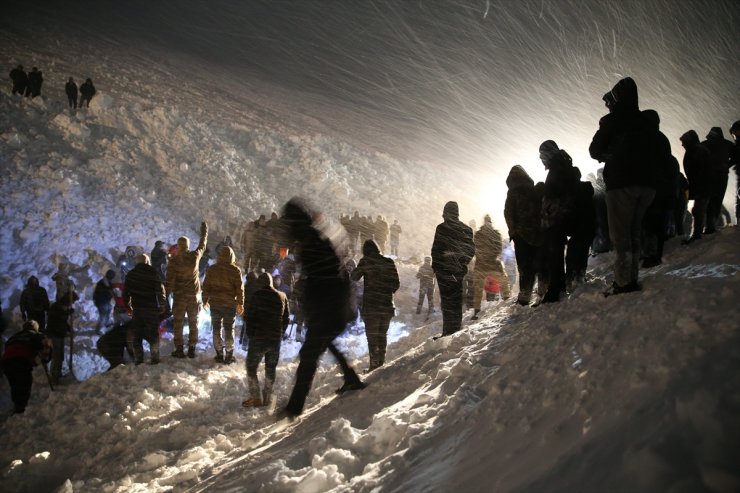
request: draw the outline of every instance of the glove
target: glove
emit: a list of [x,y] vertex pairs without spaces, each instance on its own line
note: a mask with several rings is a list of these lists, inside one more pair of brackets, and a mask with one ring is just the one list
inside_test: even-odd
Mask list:
[[237,315],[242,316],[244,312],[244,306],[242,305],[237,305],[236,310]]
[[201,224],[201,228],[200,229],[201,235],[205,235],[207,233],[208,229],[207,225],[205,221],[204,220]]

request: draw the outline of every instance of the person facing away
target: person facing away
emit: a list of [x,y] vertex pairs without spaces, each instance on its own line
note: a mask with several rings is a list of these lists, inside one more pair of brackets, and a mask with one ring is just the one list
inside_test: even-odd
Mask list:
[[64,263],[59,263],[57,272],[52,277],[52,279],[55,283],[56,290],[55,299],[58,301],[64,299],[68,306],[72,306],[79,298],[76,292],[76,287],[70,277],[68,264]]
[[98,321],[95,329],[99,334],[105,328],[109,326],[112,309],[112,301],[114,296],[112,284],[115,277],[115,271],[109,269],[103,278],[96,283],[93,293],[93,301],[98,312]]
[[69,108],[76,109],[78,100],[78,87],[73,78],[71,76],[65,85],[65,92],[67,96]]
[[[252,296],[260,286],[258,280],[260,274],[253,270],[246,273],[243,289],[244,289],[244,300],[245,312],[251,303]],[[247,350],[247,343],[248,339],[247,330],[247,322],[246,317],[243,317],[243,323],[240,335],[239,342],[243,350]]]
[[593,138],[589,148],[591,157],[604,164],[607,210],[610,234],[616,254],[614,266],[614,281],[607,295],[636,291],[641,289],[638,278],[641,249],[641,231],[643,217],[655,194],[655,154],[654,150],[656,133],[650,122],[639,109],[637,87],[633,79],[628,77],[619,81],[603,98],[610,112],[599,120],[599,128]]
[[43,81],[43,76],[41,71],[39,71],[37,67],[33,67],[31,72],[29,72],[28,77],[28,83],[25,94],[27,98],[28,97],[34,98],[41,95],[41,89]]
[[201,292],[199,273],[199,263],[207,247],[208,229],[206,222],[201,222],[199,244],[195,250],[191,251],[189,237],[183,236],[177,240],[177,254],[169,263],[166,278],[166,293],[173,296],[172,310],[173,314],[174,349],[172,356],[178,358],[184,358],[184,325],[185,317],[187,313],[189,329],[187,358],[195,358],[196,345],[198,341],[198,318],[200,307],[198,297]]
[[72,327],[70,323],[70,315],[75,311],[69,304],[70,298],[63,297],[51,304],[48,314],[46,333],[47,337],[51,340],[52,349],[50,374],[52,383],[57,384],[62,375],[62,367],[64,359],[64,343],[65,337],[72,334]]
[[532,179],[521,165],[516,165],[511,168],[506,180],[508,190],[505,203],[504,214],[508,229],[509,235],[513,242],[519,277],[519,293],[517,301],[520,305],[526,306],[530,303],[535,280],[540,267],[544,237],[541,222],[542,199],[544,192],[544,186],[536,187]]
[[8,339],[0,363],[2,370],[9,382],[14,409],[14,414],[24,413],[30,398],[33,381],[33,367],[38,365],[38,358],[44,364],[49,361],[50,344],[43,334],[39,332],[39,326],[35,320],[26,320],[23,325],[21,330]]
[[150,254],[151,263],[160,278],[161,282],[165,280],[168,261],[168,251],[163,241],[157,240]]
[[79,107],[81,108],[85,106],[89,107],[90,102],[93,97],[96,93],[96,90],[91,79],[89,78],[79,87],[80,97],[81,95]]
[[293,198],[285,204],[281,220],[284,222],[286,235],[297,247],[298,252],[297,261],[300,265],[303,278],[302,299],[301,305],[307,330],[304,343],[300,351],[300,360],[296,374],[295,384],[288,403],[281,413],[282,417],[293,417],[301,414],[317,368],[319,357],[328,349],[342,369],[344,384],[337,392],[342,392],[361,389],[365,386],[344,356],[333,344],[334,339],[343,332],[348,322],[354,318],[354,312],[350,300],[350,279],[333,243],[313,225],[312,214],[301,199]]
[[390,227],[390,237],[391,255],[398,257],[398,249],[400,240],[400,236],[402,233],[402,229],[398,222],[398,220],[394,220],[394,223]]
[[364,278],[364,286],[361,311],[364,322],[369,351],[369,372],[384,364],[387,344],[387,334],[390,322],[395,313],[395,308],[393,296],[400,286],[398,274],[395,264],[392,259],[382,256],[375,240],[368,240],[362,245],[363,256],[351,274],[351,279],[356,282]]
[[210,307],[213,336],[213,346],[216,353],[214,360],[220,363],[233,364],[236,360],[233,355],[234,349],[234,322],[236,315],[241,315],[244,310],[244,287],[242,283],[242,272],[236,264],[236,257],[233,249],[229,246],[223,246],[218,254],[216,263],[208,268],[203,286],[203,304]]
[[381,252],[385,252],[385,248],[389,233],[389,227],[387,223],[381,215],[377,215],[375,223],[373,223],[373,232],[374,238],[379,247]]
[[159,343],[159,330],[160,316],[167,311],[167,303],[164,286],[155,270],[151,265],[147,254],[139,254],[136,258],[136,266],[126,275],[123,296],[132,318],[134,363],[138,365],[144,362],[143,343],[144,339],[148,342],[150,349],[150,364],[158,364],[160,360]]
[[[258,288],[254,293],[246,311],[247,327],[248,336],[250,341],[247,355],[246,366],[249,394],[249,398],[241,404],[245,407],[256,407],[269,405],[272,400],[272,392],[276,376],[276,369],[279,359],[282,336],[289,323],[289,313],[287,296],[274,288],[272,276],[266,272],[261,274],[257,281]],[[265,365],[265,384],[261,390],[257,372],[259,364],[264,359]]]
[[12,69],[9,75],[13,83],[12,92],[13,95],[18,94],[21,96],[25,95],[28,84],[28,75],[25,71],[22,65],[18,65],[16,68]]
[[594,188],[590,181],[580,181],[581,175],[580,171],[577,167],[573,167],[575,183],[573,219],[570,228],[565,261],[566,285],[566,290],[571,293],[576,286],[585,282],[590,247],[593,243],[596,230],[596,211],[594,201]]
[[474,279],[474,299],[473,303],[474,311],[473,317],[474,321],[481,309],[485,282],[490,275],[500,287],[504,301],[510,297],[510,289],[508,277],[500,257],[503,251],[503,240],[500,232],[493,227],[490,215],[485,215],[482,226],[474,235],[475,256]]
[[417,315],[420,314],[425,298],[426,298],[428,307],[427,314],[427,319],[434,309],[434,294],[436,282],[433,269],[432,271],[431,262],[432,258],[430,256],[426,256],[422,265],[417,272],[416,277],[419,281],[419,294],[416,312]]
[[443,336],[450,335],[460,330],[462,321],[463,281],[468,269],[468,265],[475,254],[472,229],[459,220],[459,208],[457,202],[451,201],[445,204],[442,217],[445,220],[436,227],[432,250],[432,268],[437,279],[441,300],[443,320]]
[[731,141],[725,139],[721,127],[712,127],[702,144],[710,151],[710,196],[707,208],[707,215],[705,233],[710,234],[716,232],[717,225],[722,223],[720,217],[722,210],[722,204],[727,187],[730,164],[730,156],[734,147]]
[[691,213],[693,217],[693,230],[687,244],[702,238],[705,227],[705,221],[712,188],[711,175],[711,158],[709,150],[700,143],[698,135],[695,130],[689,130],[680,137],[681,143],[685,150],[683,161],[684,172],[689,184],[689,200],[695,200]]
[[27,282],[26,287],[21,294],[19,305],[23,321],[33,320],[37,322],[40,331],[43,333],[46,326],[46,313],[50,307],[50,303],[46,289],[40,286],[38,278],[34,276],[30,276]]

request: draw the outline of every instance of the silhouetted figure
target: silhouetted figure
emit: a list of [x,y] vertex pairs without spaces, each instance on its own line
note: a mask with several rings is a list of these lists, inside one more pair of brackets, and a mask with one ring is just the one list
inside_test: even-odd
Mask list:
[[29,72],[28,77],[28,83],[25,94],[27,98],[28,97],[34,98],[41,95],[41,89],[43,82],[43,76],[41,71],[39,71],[37,67],[33,67],[31,72]]
[[168,259],[168,250],[163,241],[157,240],[150,254],[151,264],[157,273],[161,281],[164,282],[166,278]]
[[694,200],[694,205],[691,212],[693,217],[693,230],[687,244],[702,238],[705,224],[707,208],[711,194],[711,182],[712,176],[709,150],[700,143],[698,135],[694,130],[689,130],[680,138],[685,151],[683,162],[684,172],[689,184],[689,200]]
[[26,92],[28,84],[28,75],[24,70],[22,65],[18,65],[16,68],[12,69],[9,75],[13,83],[12,92],[13,95],[18,94],[21,96],[24,96]]
[[468,270],[468,265],[475,253],[472,229],[459,220],[459,208],[457,202],[451,201],[445,204],[442,217],[445,221],[437,226],[432,249],[432,268],[435,273],[440,292],[443,321],[443,336],[451,335],[461,329],[462,318],[463,290],[463,282]]
[[402,229],[398,222],[398,220],[394,220],[394,223],[390,227],[390,239],[391,255],[398,257],[398,249],[400,240],[400,236],[402,233]]
[[492,277],[500,287],[502,292],[502,298],[506,301],[510,296],[509,280],[501,260],[503,249],[503,240],[499,231],[493,227],[491,217],[487,214],[480,229],[474,233],[475,257],[475,264],[473,276],[473,301],[474,313],[472,319],[476,319],[481,309],[486,278]]
[[38,324],[33,320],[29,320],[23,323],[22,330],[9,338],[6,344],[5,350],[0,361],[0,367],[8,380],[11,391],[11,396],[14,406],[14,413],[19,414],[24,412],[30,398],[33,381],[33,367],[38,364],[38,357],[45,364],[49,359],[50,344],[39,331]]
[[293,198],[284,206],[282,218],[287,236],[297,246],[298,254],[297,262],[301,265],[301,272],[305,282],[302,292],[302,308],[307,328],[306,339],[301,349],[295,384],[287,406],[281,414],[290,417],[301,414],[317,368],[318,361],[323,352],[328,349],[336,359],[342,370],[344,378],[344,384],[337,392],[365,388],[354,370],[350,367],[342,353],[337,350],[332,341],[343,332],[347,323],[353,319],[354,311],[350,302],[350,279],[331,241],[313,226],[312,216],[305,204],[299,199]]
[[428,256],[424,258],[424,262],[417,272],[416,277],[419,281],[419,293],[416,314],[420,314],[422,309],[425,298],[426,298],[428,307],[427,313],[427,317],[434,311],[434,295],[436,280],[431,265],[431,257]]
[[27,282],[26,288],[22,291],[19,304],[23,321],[32,320],[36,321],[42,334],[45,330],[46,324],[46,313],[50,307],[50,303],[46,289],[40,286],[38,278],[34,276],[30,276]]
[[712,127],[705,140],[702,144],[710,151],[710,166],[711,170],[710,187],[710,196],[707,208],[707,214],[706,225],[704,233],[709,234],[714,233],[721,222],[722,203],[727,187],[730,164],[730,156],[733,150],[733,143],[724,138],[723,132],[720,127]]
[[157,273],[151,265],[148,255],[142,253],[136,257],[136,265],[126,276],[123,296],[129,310],[132,315],[133,343],[134,361],[136,365],[143,363],[144,358],[143,349],[143,339],[148,342],[150,349],[150,364],[158,364],[160,360],[159,343],[159,325],[162,315],[168,311],[164,286]]
[[649,121],[639,109],[637,85],[628,77],[619,81],[610,92],[603,97],[610,113],[602,117],[589,149],[592,158],[604,163],[604,178],[606,189],[606,198],[610,235],[616,254],[614,266],[614,281],[611,288],[606,294],[619,294],[641,289],[638,278],[641,249],[641,231],[643,217],[655,194],[654,159],[653,147],[656,132],[652,129]]
[[569,236],[567,243],[567,247],[565,263],[566,271],[566,290],[571,293],[576,286],[585,282],[590,247],[593,243],[596,229],[596,213],[593,201],[594,191],[592,184],[588,181],[580,181],[581,174],[578,168],[574,166],[573,171],[575,176],[574,207],[574,216],[568,232]]
[[79,90],[81,97],[79,107],[81,108],[86,106],[89,107],[90,102],[93,97],[96,93],[96,90],[91,79],[89,78],[80,86]]
[[599,168],[595,174],[589,174],[588,178],[592,185],[594,191],[593,200],[593,206],[595,211],[596,223],[596,227],[594,237],[591,248],[593,254],[604,253],[612,249],[611,241],[609,237],[608,218],[606,203],[606,190],[603,177],[603,168]]
[[71,76],[68,81],[65,85],[65,92],[68,98],[69,107],[73,109],[77,108],[78,98],[78,93],[79,93],[77,84]]
[[364,278],[364,285],[362,303],[362,313],[368,345],[370,362],[368,370],[372,371],[384,364],[387,344],[387,334],[390,322],[395,313],[394,294],[400,287],[398,273],[394,262],[389,258],[382,256],[377,243],[373,240],[367,240],[363,246],[363,256],[356,268],[351,272],[351,279],[356,282]]
[[740,147],[740,143],[738,140],[738,136],[740,133],[740,121],[735,121],[729,130],[735,141],[735,143],[730,156],[730,165],[735,167],[736,183],[736,200],[735,209],[736,225],[740,225]]
[[98,322],[96,326],[96,331],[100,334],[103,329],[107,328],[110,324],[112,309],[112,303],[114,296],[112,284],[115,277],[115,271],[109,269],[103,278],[96,283],[93,293],[93,301],[98,311]]

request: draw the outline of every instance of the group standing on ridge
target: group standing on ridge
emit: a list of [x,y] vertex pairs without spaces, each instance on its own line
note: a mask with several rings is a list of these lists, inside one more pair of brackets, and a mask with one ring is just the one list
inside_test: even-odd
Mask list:
[[[12,82],[11,95],[18,95],[30,98],[41,96],[41,90],[44,80],[42,72],[36,67],[32,68],[31,72],[25,72],[23,65],[19,65],[10,71],[9,77]],[[78,87],[73,77],[69,77],[65,85],[65,93],[67,97],[69,108],[74,109],[88,106],[97,92],[91,78],[87,78],[83,84]]]

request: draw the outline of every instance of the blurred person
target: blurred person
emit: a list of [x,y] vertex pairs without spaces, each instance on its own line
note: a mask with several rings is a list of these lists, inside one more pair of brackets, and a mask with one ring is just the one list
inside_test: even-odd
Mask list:
[[735,143],[730,156],[730,165],[734,166],[736,178],[736,192],[735,215],[735,222],[736,226],[740,224],[739,220],[740,216],[740,143],[738,140],[738,136],[740,133],[740,121],[735,121],[729,130],[734,139]]
[[395,308],[393,296],[400,286],[398,274],[395,264],[392,259],[382,256],[378,244],[373,240],[367,240],[363,245],[363,256],[351,274],[351,279],[355,281],[364,280],[364,286],[362,302],[362,317],[364,321],[370,359],[368,371],[372,371],[385,363],[385,359],[387,343],[387,334],[390,322],[395,313]]
[[492,277],[500,287],[504,301],[510,297],[509,281],[500,257],[503,251],[503,241],[500,232],[493,227],[490,215],[485,215],[482,226],[474,233],[475,257],[473,297],[474,295],[473,305],[474,311],[472,319],[476,320],[481,309],[485,282],[488,277]]
[[48,312],[46,335],[50,339],[52,348],[51,357],[50,377],[53,384],[58,384],[62,375],[62,369],[65,353],[65,338],[72,335],[73,328],[70,322],[70,317],[75,310],[70,306],[68,297],[64,297],[52,303]]
[[385,253],[386,244],[389,234],[389,227],[387,223],[381,215],[378,215],[375,222],[373,226],[373,232],[374,238],[381,252]]
[[115,277],[115,271],[109,269],[103,278],[96,283],[93,293],[93,301],[98,312],[98,321],[96,327],[96,331],[100,334],[102,330],[108,327],[110,323],[112,308],[112,303],[114,296],[112,284]]
[[94,96],[96,94],[96,90],[91,79],[89,78],[80,86],[79,91],[81,96],[80,101],[79,107],[81,108],[85,106],[89,107],[91,100]]
[[0,366],[9,382],[14,409],[14,414],[24,413],[30,398],[33,381],[33,367],[38,365],[39,358],[43,364],[49,361],[50,344],[43,334],[39,332],[39,326],[35,320],[26,320],[23,325],[21,330],[10,337],[6,343],[5,350],[0,359]]
[[417,315],[421,313],[422,308],[425,298],[427,301],[427,319],[434,310],[434,296],[436,281],[433,270],[431,266],[432,257],[426,256],[422,265],[417,272],[416,277],[419,281],[419,294],[416,312]]
[[208,268],[203,285],[203,303],[205,307],[210,307],[213,341],[213,346],[216,353],[214,360],[221,363],[231,364],[236,361],[233,355],[234,349],[234,322],[236,315],[241,315],[244,311],[244,289],[241,270],[237,267],[235,254],[231,246],[222,246],[219,253],[215,264]]
[[445,204],[442,216],[444,221],[436,227],[432,250],[432,267],[436,276],[441,298],[443,321],[443,327],[442,336],[450,335],[460,330],[462,319],[463,289],[463,282],[468,270],[468,265],[475,253],[472,229],[459,220],[459,208],[457,202],[451,201]]
[[116,325],[109,331],[99,337],[96,343],[96,347],[100,354],[109,362],[109,367],[107,371],[111,371],[117,366],[124,364],[125,361],[124,356],[126,352],[133,355],[133,344],[134,338],[133,323],[130,319],[127,321]]
[[206,222],[201,222],[199,244],[195,250],[191,251],[189,237],[183,236],[177,240],[177,255],[170,260],[167,271],[165,288],[167,295],[172,295],[173,301],[172,310],[174,319],[173,323],[174,341],[175,348],[171,356],[182,359],[186,356],[183,348],[184,344],[184,325],[185,317],[187,313],[189,329],[187,357],[194,358],[196,353],[196,347],[198,340],[198,317],[201,306],[198,298],[201,293],[201,289],[199,273],[199,264],[207,246],[208,228]]
[[159,338],[159,328],[161,317],[166,312],[168,307],[163,283],[151,263],[148,254],[139,254],[136,258],[136,265],[126,276],[123,296],[132,317],[134,363],[138,365],[144,362],[143,341],[146,340],[150,349],[150,363],[154,365],[160,363]]
[[565,270],[566,290],[571,293],[577,285],[584,283],[587,269],[590,248],[593,243],[596,229],[596,214],[593,197],[594,191],[592,184],[588,181],[580,181],[581,175],[580,171],[577,167],[573,167],[574,178],[575,182],[573,218],[569,228],[565,264]]
[[22,291],[19,303],[22,319],[24,321],[32,320],[37,322],[39,329],[42,333],[45,331],[46,323],[46,314],[50,307],[50,303],[46,289],[40,286],[38,278],[34,276],[30,276],[27,282],[25,289]]
[[700,143],[698,135],[694,130],[689,130],[681,136],[680,140],[685,150],[683,161],[683,167],[689,186],[689,200],[695,200],[691,213],[693,218],[693,229],[690,237],[685,243],[691,243],[702,238],[705,226],[707,208],[710,200],[712,183],[711,158],[709,150]]
[[76,109],[77,107],[79,90],[77,85],[72,77],[70,77],[65,85],[65,92],[67,96],[69,108]]
[[25,71],[22,65],[18,65],[16,68],[12,69],[9,75],[13,83],[12,90],[12,95],[18,94],[21,96],[25,95],[28,84],[28,75]]
[[[256,271],[252,270],[245,275],[245,281],[243,286],[244,294],[244,306],[245,312],[251,303],[252,296],[260,286],[258,282],[259,275]],[[248,336],[247,333],[247,322],[246,317],[243,317],[243,323],[239,340],[239,343],[244,351],[247,349]]]
[[722,204],[725,194],[727,188],[729,169],[731,165],[730,159],[733,149],[733,143],[724,138],[723,130],[719,127],[712,127],[706,137],[706,140],[701,144],[708,149],[710,154],[710,191],[709,201],[707,205],[707,216],[704,234],[711,234],[715,232],[721,223]]
[[151,264],[157,273],[161,281],[164,282],[166,278],[166,273],[168,261],[168,250],[163,241],[157,240],[150,254]]
[[79,298],[76,291],[76,287],[74,283],[70,278],[69,267],[68,263],[58,263],[58,271],[51,277],[55,284],[56,289],[55,298],[56,301],[65,300],[67,305],[71,307]]
[[28,77],[28,84],[26,88],[25,96],[27,97],[34,98],[41,95],[41,89],[43,82],[43,76],[41,71],[39,71],[37,67],[33,67],[31,72],[29,72]]
[[398,251],[400,236],[402,233],[402,229],[398,222],[398,220],[394,220],[394,224],[390,226],[390,239],[391,255],[397,257],[398,257]]

